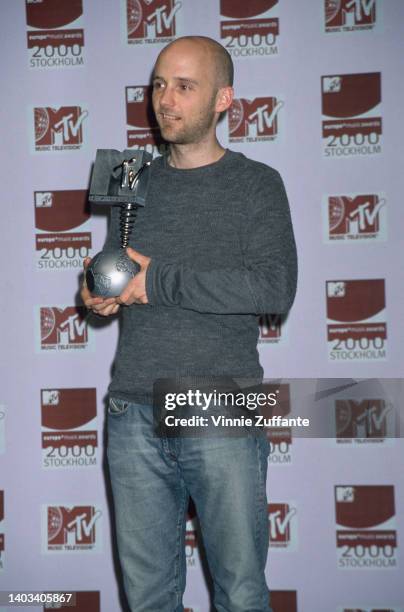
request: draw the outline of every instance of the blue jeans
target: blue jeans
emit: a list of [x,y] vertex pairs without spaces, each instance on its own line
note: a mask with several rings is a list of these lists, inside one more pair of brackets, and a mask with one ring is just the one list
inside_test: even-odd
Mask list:
[[269,594],[264,575],[269,542],[266,491],[266,477],[269,446],[265,437],[242,437],[158,438],[153,435],[153,407],[131,403],[111,397],[108,409],[108,439],[107,454],[110,471],[116,518],[118,551],[123,572],[125,590],[132,612],[183,612],[182,597],[184,592],[186,575],[185,536],[186,514],[190,495],[193,500],[197,511],[208,563],[214,586],[214,604],[217,612],[271,612],[269,605]]

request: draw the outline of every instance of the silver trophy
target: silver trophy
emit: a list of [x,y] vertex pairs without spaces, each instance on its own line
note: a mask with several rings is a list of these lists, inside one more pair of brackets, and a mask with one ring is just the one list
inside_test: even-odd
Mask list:
[[122,152],[106,149],[98,149],[91,179],[89,201],[99,203],[120,206],[120,230],[121,248],[113,250],[104,250],[96,254],[87,268],[85,274],[86,285],[92,295],[106,298],[120,295],[131,279],[136,275],[140,268],[137,263],[131,260],[126,253],[136,216],[136,212],[139,206],[144,206],[149,179],[149,167],[152,159],[152,155],[143,150],[126,150]]

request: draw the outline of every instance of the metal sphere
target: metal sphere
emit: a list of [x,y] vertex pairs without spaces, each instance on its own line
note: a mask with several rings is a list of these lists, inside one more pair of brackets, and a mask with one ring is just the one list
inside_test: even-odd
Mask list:
[[90,292],[93,296],[102,297],[106,298],[119,296],[128,283],[137,273],[140,269],[139,265],[129,258],[124,249],[113,251],[102,251],[95,255],[85,273],[86,284]]

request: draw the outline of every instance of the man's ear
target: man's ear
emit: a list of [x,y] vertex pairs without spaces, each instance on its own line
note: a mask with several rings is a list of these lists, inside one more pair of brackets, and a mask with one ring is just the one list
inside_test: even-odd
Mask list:
[[217,94],[215,110],[220,113],[224,112],[231,106],[233,99],[234,95],[234,91],[233,87],[227,86],[228,87],[223,87],[219,89]]

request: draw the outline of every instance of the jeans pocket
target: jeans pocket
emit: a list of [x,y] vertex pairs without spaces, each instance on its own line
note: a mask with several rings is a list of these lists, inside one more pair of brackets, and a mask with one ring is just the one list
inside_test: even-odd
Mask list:
[[115,417],[124,415],[128,411],[129,402],[116,398],[110,397],[108,405],[108,414]]

